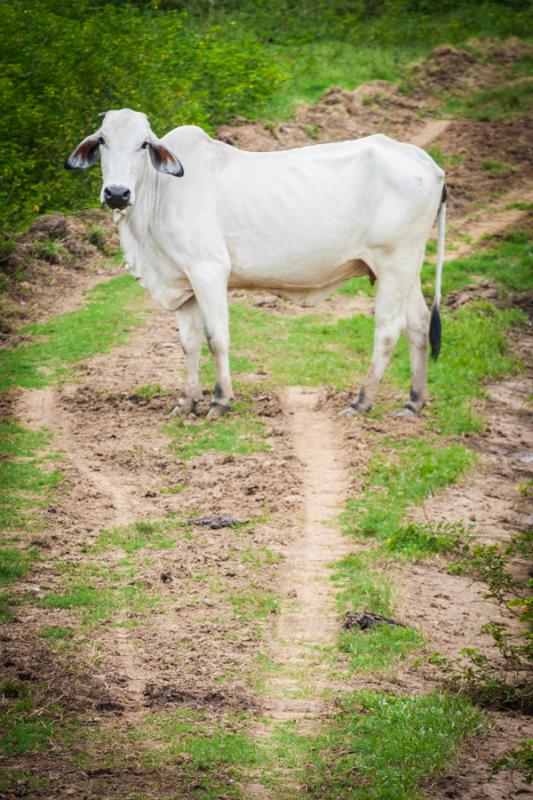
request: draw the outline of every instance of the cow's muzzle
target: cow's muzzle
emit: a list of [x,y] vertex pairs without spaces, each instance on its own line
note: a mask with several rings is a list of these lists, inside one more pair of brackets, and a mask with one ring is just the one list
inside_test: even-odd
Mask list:
[[109,186],[104,189],[104,199],[106,204],[113,209],[124,209],[129,205],[131,197],[131,191],[125,187],[121,186],[116,186]]

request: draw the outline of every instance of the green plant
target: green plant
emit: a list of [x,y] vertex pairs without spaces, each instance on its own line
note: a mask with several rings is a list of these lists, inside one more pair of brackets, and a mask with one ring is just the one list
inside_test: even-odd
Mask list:
[[507,545],[475,544],[466,548],[467,554],[465,558],[450,564],[449,569],[456,574],[467,575],[485,584],[487,598],[495,601],[517,617],[523,628],[518,637],[506,623],[493,621],[485,624],[481,630],[492,638],[493,651],[487,654],[476,648],[462,648],[457,658],[446,658],[437,653],[432,656],[432,662],[441,668],[450,686],[474,699],[480,704],[490,707],[518,709],[530,714],[533,707],[533,687],[527,677],[533,666],[533,598],[531,594],[531,580],[518,578],[509,568],[511,561],[517,557],[531,558],[533,551],[533,535],[529,533],[514,536]]
[[423,796],[419,786],[429,777],[437,775],[453,762],[459,745],[465,739],[478,733],[483,726],[481,714],[464,699],[434,693],[412,697],[376,692],[357,692],[343,697],[318,746],[313,749],[306,771],[307,793],[303,796],[326,798],[342,797],[349,800],[413,800]]
[[510,749],[504,752],[502,756],[493,762],[491,766],[491,773],[496,774],[504,770],[521,773],[527,785],[533,784],[533,738],[521,743],[516,749]]
[[391,551],[404,552],[408,555],[420,554],[424,556],[438,548],[450,545],[451,540],[457,541],[462,531],[449,532],[432,533],[420,526],[402,526],[408,506],[418,504],[441,487],[457,482],[475,462],[475,455],[459,443],[446,446],[422,439],[405,440],[389,444],[373,457],[366,480],[369,488],[362,496],[349,500],[341,519],[345,532],[361,536],[374,538]]
[[245,411],[245,404],[237,402],[234,407],[236,414],[223,417],[214,425],[210,420],[199,420],[191,421],[177,418],[166,424],[163,430],[171,439],[171,447],[182,459],[188,460],[206,451],[215,451],[236,454],[243,454],[268,450],[268,445],[265,441],[265,425]]

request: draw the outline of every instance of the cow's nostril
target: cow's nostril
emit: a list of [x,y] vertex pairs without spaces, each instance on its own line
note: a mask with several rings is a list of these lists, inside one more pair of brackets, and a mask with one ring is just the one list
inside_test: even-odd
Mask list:
[[123,186],[114,185],[104,187],[103,198],[107,205],[115,209],[124,209],[129,205],[131,198],[131,190]]

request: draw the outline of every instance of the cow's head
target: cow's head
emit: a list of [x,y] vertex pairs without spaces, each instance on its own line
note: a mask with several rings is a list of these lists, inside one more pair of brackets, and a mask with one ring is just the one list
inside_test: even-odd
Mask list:
[[140,177],[144,171],[148,156],[156,170],[179,178],[185,173],[179,160],[152,132],[145,114],[127,109],[109,111],[105,114],[100,129],[83,140],[65,162],[65,169],[86,168],[92,166],[100,153],[103,181],[100,199],[112,208],[122,210],[135,203],[135,191]]

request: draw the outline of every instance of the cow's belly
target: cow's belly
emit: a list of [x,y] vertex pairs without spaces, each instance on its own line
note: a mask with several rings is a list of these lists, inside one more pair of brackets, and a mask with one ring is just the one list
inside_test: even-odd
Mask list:
[[264,270],[242,268],[238,266],[231,271],[229,282],[230,288],[282,290],[314,290],[338,285],[355,276],[369,274],[368,266],[362,259],[351,259],[334,267],[325,269],[321,266],[314,269],[308,265],[296,269],[288,265],[281,266],[277,269],[271,267]]
[[275,279],[269,274],[260,279],[255,272],[253,276],[247,271],[232,271],[229,282],[230,288],[251,289],[267,289],[278,295],[304,306],[315,306],[351,277],[371,274],[367,264],[360,259],[348,260],[332,270],[323,270],[312,280],[308,270],[297,277],[301,280],[289,279],[286,271]]

